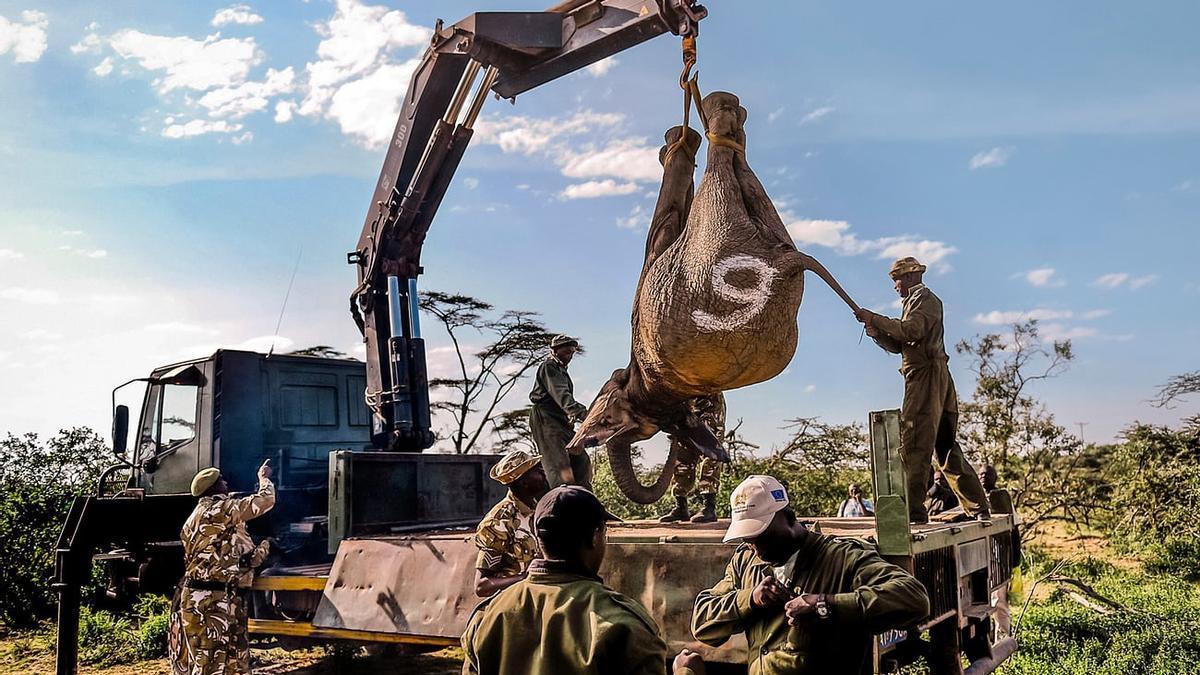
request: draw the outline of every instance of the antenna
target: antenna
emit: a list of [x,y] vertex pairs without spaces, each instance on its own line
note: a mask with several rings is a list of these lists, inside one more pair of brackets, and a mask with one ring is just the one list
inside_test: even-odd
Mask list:
[[272,335],[272,343],[267,355],[269,357],[273,354],[286,308],[302,256],[303,247],[302,244],[298,250],[295,262],[283,301],[275,329]]

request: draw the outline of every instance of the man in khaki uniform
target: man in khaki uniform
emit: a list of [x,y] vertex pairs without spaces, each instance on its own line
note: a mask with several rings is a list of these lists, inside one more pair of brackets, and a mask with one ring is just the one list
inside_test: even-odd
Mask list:
[[550,489],[539,456],[522,448],[508,452],[490,471],[491,478],[509,488],[508,494],[488,512],[477,527],[474,540],[479,551],[476,564],[477,573],[476,592],[480,597],[488,597],[526,577],[527,567],[537,554],[536,541],[529,526],[529,520],[539,499]]
[[[675,522],[686,520],[697,523],[716,522],[716,496],[718,492],[722,463],[706,456],[700,455],[693,449],[680,441],[671,439],[677,457],[689,457],[690,461],[678,460],[674,468],[672,491],[676,504],[673,510],[659,518],[660,523]],[[689,401],[689,409],[705,423],[718,439],[725,439],[726,407],[723,393],[718,393],[712,396],[698,397]],[[702,499],[702,508],[693,515],[689,509],[688,498],[694,489]]]
[[574,434],[573,424],[583,420],[588,408],[573,398],[573,384],[567,369],[573,357],[580,349],[578,340],[566,335],[556,335],[550,343],[551,353],[539,367],[530,396],[532,404],[529,420],[531,434],[542,458],[542,463],[550,485],[577,484],[590,489],[592,473],[591,462],[586,450],[580,450],[578,454],[571,454],[565,449]]
[[901,372],[905,380],[905,390],[901,413],[901,454],[905,465],[910,521],[914,523],[928,522],[928,514],[922,500],[930,486],[929,466],[932,461],[946,477],[967,514],[982,519],[989,518],[989,506],[983,489],[957,441],[958,405],[945,347],[942,302],[921,280],[926,267],[911,256],[895,260],[890,271],[896,290],[904,300],[901,319],[888,318],[865,309],[858,310],[855,317],[864,324],[866,331],[884,351],[902,355]]
[[871,635],[892,629],[902,629],[916,624],[928,614],[930,606],[925,588],[906,571],[883,560],[870,546],[858,539],[839,539],[810,532],[794,517],[784,486],[770,476],[754,475],[743,481],[731,494],[732,520],[724,541],[741,541],[726,569],[723,578],[695,599],[691,628],[696,639],[717,648],[735,633],[744,633],[748,643],[748,675],[854,675],[870,671]]
[[267,540],[255,545],[246,529],[246,522],[267,513],[276,503],[269,462],[264,462],[258,473],[258,490],[254,495],[232,499],[227,483],[216,468],[207,468],[197,473],[191,484],[191,494],[201,498],[181,530],[184,553],[184,577],[175,595],[168,641],[172,670],[175,675],[242,675],[250,672],[246,596],[252,581],[254,569],[263,563],[268,552]]
[[[463,675],[666,675],[667,649],[656,624],[639,603],[606,587],[598,575],[605,553],[606,520],[615,520],[591,492],[574,485],[553,488],[538,502],[533,520],[544,557],[532,561],[527,578],[485,600],[474,611],[461,638],[464,654]],[[685,650],[674,660],[673,675],[704,675],[704,665],[699,656]]]

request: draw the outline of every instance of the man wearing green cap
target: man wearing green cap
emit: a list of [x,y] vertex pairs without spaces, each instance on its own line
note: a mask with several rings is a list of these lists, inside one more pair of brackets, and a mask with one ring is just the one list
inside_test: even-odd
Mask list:
[[476,592],[480,597],[488,597],[526,577],[526,569],[537,553],[536,541],[529,526],[529,520],[537,503],[550,489],[538,455],[523,449],[517,449],[506,453],[490,472],[491,478],[508,487],[508,494],[488,512],[476,528],[475,543],[479,551],[476,564],[477,573]]
[[539,367],[530,396],[532,404],[529,420],[531,434],[542,458],[542,464],[550,485],[576,484],[590,488],[592,472],[590,459],[586,451],[581,449],[578,454],[570,454],[565,447],[574,435],[573,424],[583,420],[587,413],[587,408],[573,398],[573,383],[567,369],[573,357],[580,349],[578,340],[566,335],[556,335],[550,343],[551,353]]
[[226,482],[217,468],[207,468],[197,473],[191,484],[191,495],[201,498],[180,532],[184,553],[184,577],[176,593],[169,637],[170,658],[174,675],[240,675],[250,672],[246,595],[252,581],[254,569],[263,563],[268,552],[268,543],[264,541],[255,546],[246,528],[246,522],[269,512],[276,501],[269,460],[258,469],[258,492],[247,497],[233,498]]
[[[462,675],[667,675],[667,649],[656,623],[639,603],[605,586],[598,573],[605,555],[606,522],[615,519],[591,492],[573,484],[554,488],[539,501],[532,518],[543,556],[531,562],[528,577],[482,602],[473,613],[460,640],[465,654]],[[673,675],[704,675],[704,663],[698,655],[685,650],[674,659]]]
[[914,523],[928,522],[928,514],[923,499],[929,489],[931,476],[929,469],[931,461],[943,473],[967,514],[982,519],[990,518],[987,496],[957,441],[958,404],[944,343],[943,306],[941,300],[923,283],[922,276],[927,268],[911,256],[894,261],[890,273],[896,290],[904,301],[900,319],[885,317],[864,308],[856,311],[856,318],[865,325],[866,332],[884,350],[902,356],[900,371],[905,379],[905,390],[901,413],[901,453],[907,476],[907,495],[910,521]]

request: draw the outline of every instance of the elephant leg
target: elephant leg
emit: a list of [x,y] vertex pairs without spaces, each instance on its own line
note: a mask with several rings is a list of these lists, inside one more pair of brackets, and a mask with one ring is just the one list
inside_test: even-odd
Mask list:
[[694,194],[694,179],[695,159],[700,143],[700,136],[694,129],[676,126],[670,129],[665,135],[666,144],[660,150],[659,158],[664,167],[663,178],[648,234],[644,266],[644,270],[683,233]]

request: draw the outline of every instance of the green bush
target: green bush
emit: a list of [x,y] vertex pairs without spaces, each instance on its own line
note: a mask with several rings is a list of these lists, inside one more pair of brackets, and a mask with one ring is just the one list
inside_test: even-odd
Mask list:
[[[1200,598],[1192,585],[1177,578],[1124,571],[1100,560],[1090,559],[1061,568],[1059,574],[1077,579],[1089,585],[1102,595],[1124,605],[1128,610],[1102,614],[1074,602],[1062,588],[1055,590],[1047,601],[1027,607],[1018,638],[1021,647],[999,672],[1008,675],[1161,675],[1200,672]],[[1041,577],[1050,570],[1052,561],[1035,558],[1031,577]]]
[[0,589],[0,624],[12,627],[28,627],[53,616],[55,598],[49,587],[54,565],[53,550],[64,519],[74,497],[93,488],[100,471],[113,460],[109,450],[96,433],[88,429],[77,428],[63,431],[45,441],[40,440],[36,434],[12,435],[0,440],[0,542]]
[[83,607],[81,614],[79,638],[81,662],[103,667],[162,657],[167,653],[167,638],[169,623],[169,600],[160,596],[141,596],[129,614],[116,615],[110,612]]

